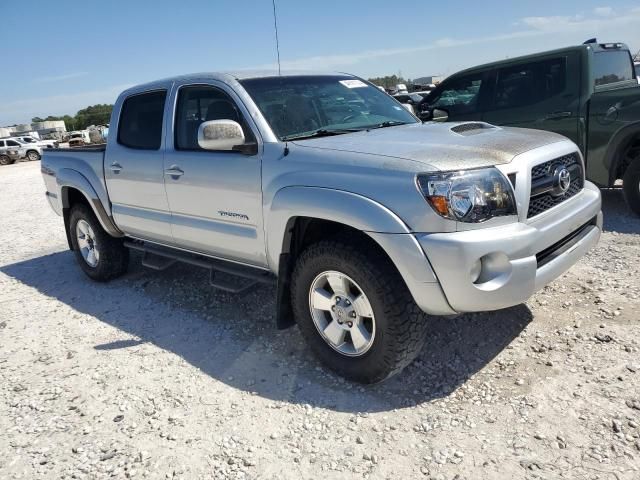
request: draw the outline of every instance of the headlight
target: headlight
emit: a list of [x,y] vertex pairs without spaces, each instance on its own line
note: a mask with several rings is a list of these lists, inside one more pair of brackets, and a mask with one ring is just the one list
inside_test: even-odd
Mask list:
[[436,212],[443,217],[462,222],[477,223],[485,221],[491,218],[501,216],[516,215],[517,211],[512,187],[508,180],[496,168],[485,168],[481,169],[417,175],[417,184],[427,201]]

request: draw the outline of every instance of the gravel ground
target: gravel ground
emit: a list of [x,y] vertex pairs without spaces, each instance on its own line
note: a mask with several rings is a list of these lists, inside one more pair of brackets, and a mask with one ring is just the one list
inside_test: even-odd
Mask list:
[[274,288],[264,286],[240,298],[209,289],[204,271],[179,265],[161,273],[143,269],[134,255],[128,275],[108,284],[91,283],[81,272],[67,248],[61,221],[46,204],[38,161],[0,168],[0,379],[0,478],[145,478],[332,479],[354,478],[513,479],[640,479],[640,300],[640,221],[629,214],[618,191],[604,191],[605,229],[600,245],[569,272],[523,305],[497,312],[429,319],[432,334],[420,358],[400,375],[380,385],[365,387],[350,384],[321,368],[308,351],[296,329],[274,330]]

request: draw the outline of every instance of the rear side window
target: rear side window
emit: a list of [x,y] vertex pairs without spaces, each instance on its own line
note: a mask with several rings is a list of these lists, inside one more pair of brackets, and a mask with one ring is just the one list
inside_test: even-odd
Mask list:
[[626,50],[615,50],[611,51],[598,52],[594,54],[594,70],[595,86],[600,86],[634,79],[634,73],[630,53]]
[[543,61],[503,68],[498,71],[494,101],[494,108],[499,109],[524,107],[545,101],[563,93],[566,87],[566,56]]
[[155,91],[129,97],[123,103],[118,130],[118,143],[130,148],[152,150],[158,150],[161,144],[163,117],[166,95],[166,91]]

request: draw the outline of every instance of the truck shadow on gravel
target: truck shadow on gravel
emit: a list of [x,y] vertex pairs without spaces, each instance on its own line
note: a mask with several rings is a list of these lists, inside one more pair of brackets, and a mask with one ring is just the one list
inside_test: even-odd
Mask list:
[[613,188],[609,189],[601,189],[602,199],[602,209],[604,216],[604,223],[603,227],[605,232],[613,232],[625,234],[640,234],[640,218],[631,212],[624,199],[623,193],[621,188]]
[[[207,375],[229,385],[273,400],[315,406],[343,412],[376,412],[409,407],[432,400],[446,397],[484,367],[517,337],[533,318],[526,304],[492,313],[463,315],[451,318],[429,318],[431,334],[420,357],[402,373],[382,384],[365,387],[349,383],[322,368],[309,351],[296,328],[280,331],[275,330],[275,288],[261,287],[241,298],[208,288],[206,271],[177,265],[164,272],[154,272],[140,267],[140,259],[134,255],[127,276],[104,285],[92,282],[78,269],[72,252],[64,251],[1,267],[0,271],[79,312],[119,329],[122,337],[107,344],[94,344],[90,327],[93,320],[68,317],[69,331],[78,336],[78,349],[94,348],[95,355],[103,355],[114,364],[137,361],[135,355],[149,354],[150,343],[170,353],[155,355],[158,370],[173,361],[169,355],[177,355]],[[204,402],[213,392],[202,392]],[[58,356],[61,363],[65,361],[63,354]],[[86,335],[77,333],[87,328]]]

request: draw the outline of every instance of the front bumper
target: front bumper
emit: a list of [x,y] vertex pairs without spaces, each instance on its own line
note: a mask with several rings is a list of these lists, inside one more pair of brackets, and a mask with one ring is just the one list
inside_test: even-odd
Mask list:
[[494,310],[519,304],[527,300],[533,293],[552,281],[567,270],[598,242],[602,228],[602,220],[600,191],[591,182],[586,182],[583,191],[570,199],[525,223],[514,223],[503,226],[459,232],[417,235],[417,239],[426,254],[449,304],[456,312],[466,312]]

